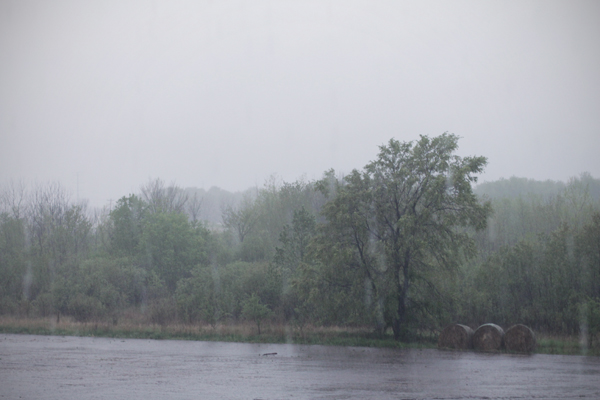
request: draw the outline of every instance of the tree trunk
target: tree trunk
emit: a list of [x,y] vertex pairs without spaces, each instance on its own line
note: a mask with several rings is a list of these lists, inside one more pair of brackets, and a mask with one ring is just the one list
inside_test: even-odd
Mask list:
[[399,341],[402,339],[402,334],[403,326],[405,321],[406,309],[406,298],[405,293],[399,286],[398,301],[397,314],[394,319],[393,326],[394,340]]
[[400,272],[399,268],[396,270],[397,300],[398,301],[396,314],[393,323],[394,340],[399,341],[404,338],[406,331],[404,325],[406,318],[406,302],[410,283],[409,280],[408,267],[410,259],[410,255],[407,251],[405,255],[404,265],[401,267],[403,274],[403,280],[401,284],[399,278]]

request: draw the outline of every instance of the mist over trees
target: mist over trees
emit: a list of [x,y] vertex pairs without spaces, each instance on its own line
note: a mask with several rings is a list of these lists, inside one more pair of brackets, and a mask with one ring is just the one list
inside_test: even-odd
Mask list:
[[485,157],[456,157],[458,138],[448,134],[411,142],[389,141],[370,164],[343,177],[329,170],[317,181],[278,182],[274,177],[261,187],[234,194],[214,187],[209,190],[179,187],[156,179],[143,183],[138,193],[124,194],[117,202],[101,210],[90,210],[84,202],[74,202],[60,183],[31,186],[16,181],[0,187],[0,314],[66,318],[82,321],[119,321],[134,317],[153,324],[219,324],[248,320],[260,328],[267,323],[283,323],[300,330],[307,325],[369,326],[380,335],[390,330],[396,339],[410,340],[425,332],[437,332],[450,321],[476,325],[492,321],[505,326],[522,322],[538,330],[558,334],[588,334],[593,343],[600,330],[600,181],[585,173],[566,182],[538,181],[515,177],[476,185],[476,175],[485,167]]

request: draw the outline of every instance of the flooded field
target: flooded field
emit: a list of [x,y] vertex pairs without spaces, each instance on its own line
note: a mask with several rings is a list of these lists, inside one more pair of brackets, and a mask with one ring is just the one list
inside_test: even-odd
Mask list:
[[0,399],[266,399],[583,399],[600,399],[600,357],[536,355],[530,356],[452,352],[433,350],[405,350],[289,345],[248,344],[215,342],[163,341],[128,339],[31,336],[0,334]]

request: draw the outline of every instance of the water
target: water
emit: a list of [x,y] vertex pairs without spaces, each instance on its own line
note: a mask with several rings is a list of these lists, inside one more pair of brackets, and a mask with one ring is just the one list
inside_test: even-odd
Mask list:
[[145,399],[457,399],[503,399],[507,398],[546,399],[600,399],[600,357],[536,355],[528,356],[430,350],[405,350],[293,345],[246,344],[236,343],[35,336],[31,335],[0,335],[0,399]]

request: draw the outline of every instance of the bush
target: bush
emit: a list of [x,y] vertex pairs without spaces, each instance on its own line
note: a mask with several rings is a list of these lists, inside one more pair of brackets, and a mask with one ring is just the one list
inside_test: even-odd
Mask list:
[[600,299],[596,298],[588,298],[586,302],[581,305],[583,327],[584,333],[587,327],[587,334],[588,344],[590,348],[594,347],[595,343],[596,345],[600,339]]
[[54,303],[53,295],[49,292],[45,292],[37,296],[37,297],[32,303],[32,307],[35,314],[44,317],[48,316],[55,313],[56,309]]
[[272,315],[272,311],[265,305],[261,303],[259,298],[254,292],[251,297],[246,300],[243,304],[242,309],[242,313],[245,319],[253,321],[257,324],[258,332],[259,336],[261,333],[261,328],[260,330],[261,323],[264,319],[268,318]]
[[177,309],[175,301],[169,298],[161,298],[153,301],[148,305],[148,312],[149,318],[151,323],[160,325],[161,326],[165,326],[173,322],[177,319]]
[[5,296],[1,298],[0,299],[0,315],[13,315],[17,313],[19,308],[19,306],[18,302],[14,299],[10,297],[6,296]]
[[104,315],[105,309],[100,301],[93,297],[78,293],[70,301],[68,305],[68,312],[77,322],[86,322],[96,320]]

